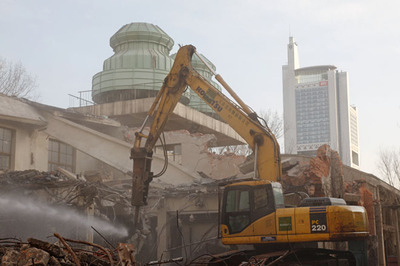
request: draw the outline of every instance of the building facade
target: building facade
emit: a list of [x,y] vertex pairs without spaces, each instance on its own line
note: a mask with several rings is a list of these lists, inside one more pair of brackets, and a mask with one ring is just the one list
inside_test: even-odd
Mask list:
[[284,136],[285,150],[285,154],[298,154],[314,156],[318,147],[324,144],[330,145],[333,149],[338,151],[342,159],[344,164],[359,169],[360,163],[358,133],[358,115],[356,107],[349,106],[349,81],[347,72],[338,71],[334,65],[323,65],[307,67],[300,67],[298,53],[297,45],[293,37],[290,37],[288,47],[288,63],[282,67],[283,81]]

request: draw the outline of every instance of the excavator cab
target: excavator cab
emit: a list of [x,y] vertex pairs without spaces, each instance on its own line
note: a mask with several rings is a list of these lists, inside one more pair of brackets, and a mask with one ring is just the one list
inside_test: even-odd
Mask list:
[[275,212],[279,208],[284,208],[284,199],[281,184],[276,182],[272,182],[264,180],[257,180],[237,183],[226,186],[224,190],[221,218],[222,230],[223,235],[236,234],[241,232],[257,220],[270,214]]
[[281,184],[276,182],[265,180],[236,182],[225,186],[224,190],[220,216],[221,220],[221,226],[220,230],[223,244],[231,245],[246,244],[261,245],[333,241],[362,240],[369,235],[367,214],[363,206],[348,206],[343,199],[327,198],[309,198],[305,200],[297,207],[285,207]]

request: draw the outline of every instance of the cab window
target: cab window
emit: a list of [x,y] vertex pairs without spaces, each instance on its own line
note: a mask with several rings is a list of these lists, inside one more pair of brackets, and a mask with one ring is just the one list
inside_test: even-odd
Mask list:
[[227,198],[225,210],[225,216],[226,224],[228,225],[230,233],[236,233],[242,231],[245,227],[249,225],[250,221],[250,194],[248,190],[230,190],[227,194]]
[[250,209],[249,198],[249,191],[245,190],[232,190],[228,192],[227,197],[226,211],[229,212],[241,211],[245,211]]
[[268,205],[268,196],[266,187],[260,187],[262,188],[258,188],[254,189],[254,208],[255,210],[269,206]]

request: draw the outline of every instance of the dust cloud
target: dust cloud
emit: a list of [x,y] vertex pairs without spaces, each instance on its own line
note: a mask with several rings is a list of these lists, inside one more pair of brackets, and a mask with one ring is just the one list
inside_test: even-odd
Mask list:
[[110,222],[100,218],[86,215],[66,206],[51,205],[43,202],[36,201],[22,195],[0,195],[0,238],[13,237],[23,240],[29,237],[32,237],[44,240],[55,232],[67,238],[78,239],[86,239],[87,234],[92,231],[91,225],[101,233],[107,235],[112,235],[116,237],[126,237],[128,233],[127,229],[123,227],[117,227]]

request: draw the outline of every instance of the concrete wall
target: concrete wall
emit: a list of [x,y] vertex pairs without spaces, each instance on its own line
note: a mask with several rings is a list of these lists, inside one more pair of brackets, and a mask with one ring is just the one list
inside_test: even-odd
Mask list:
[[328,70],[328,94],[329,116],[329,122],[330,142],[329,144],[332,149],[338,151],[340,154],[339,143],[339,130],[338,111],[338,107],[336,85],[337,84],[336,79],[336,73],[334,70],[330,70],[329,72]]
[[[46,171],[48,170],[48,138],[49,136],[42,131],[38,130],[35,130],[30,132],[30,134],[26,137],[30,138],[31,144],[31,152],[34,154],[32,158],[32,163],[30,168]],[[26,168],[21,168],[21,170],[24,169],[28,169]],[[18,140],[17,143],[18,145]]]
[[[42,117],[41,122],[46,125],[37,125],[13,120],[3,121],[0,125],[13,130],[14,134],[13,148],[12,169],[17,170],[36,169],[42,171],[48,171],[48,138],[56,139],[72,146],[75,150],[75,174],[82,174],[88,170],[98,170],[103,172],[111,179],[119,179],[128,178],[127,173],[133,169],[133,163],[130,156],[131,143],[97,131],[62,117],[62,111],[53,112],[52,108],[45,107],[41,110],[36,110]],[[168,144],[182,144],[181,162],[170,161],[166,174],[158,179],[171,185],[190,184],[196,179],[201,179],[199,171],[212,178],[219,179],[239,174],[236,164],[244,160],[244,156],[219,156],[211,153],[206,149],[217,140],[214,135],[206,134],[190,134],[185,130],[166,133]],[[164,167],[164,159],[162,154],[155,154],[152,162],[154,174],[158,172]]]
[[[11,129],[13,132],[11,166],[11,170],[22,171],[20,170],[35,169],[41,171],[48,171],[48,141],[51,137],[42,130],[41,129],[33,128],[32,125],[17,124],[9,121],[1,121],[0,127]],[[113,168],[99,160],[89,156],[79,151],[76,151],[75,163],[76,169],[76,173],[82,173],[88,170],[103,170],[111,175],[118,175],[118,172],[113,173]]]
[[350,106],[349,102],[348,83],[348,76],[347,72],[336,72],[337,78],[337,83],[338,105],[338,114],[339,136],[339,149],[341,158],[344,164],[351,166],[351,151],[350,146],[351,142],[350,135],[350,117],[349,110]]
[[201,133],[191,134],[185,130],[181,130],[179,131],[174,131],[166,132],[165,135],[167,144],[181,144],[182,152],[181,164],[189,173],[193,173],[195,175],[201,172],[213,179],[221,179],[241,174],[237,165],[245,161],[245,156],[235,155],[236,154],[222,155],[211,153],[208,149],[216,140],[215,136],[210,134],[199,134]]
[[295,69],[299,67],[299,61],[298,56],[297,45],[294,41],[294,38],[291,37],[289,41],[288,48],[288,64],[283,66],[282,67],[283,98],[283,105],[284,135],[284,149],[285,153],[290,154],[297,154],[296,118],[296,114],[295,87],[296,83],[295,74]]
[[48,166],[47,139],[47,135],[40,131],[36,129],[31,125],[26,125],[18,123],[14,123],[9,121],[0,121],[0,127],[11,129],[13,133],[12,146],[11,170],[17,170],[36,169],[42,171],[46,171]]
[[[202,193],[192,189],[177,191],[172,189],[170,194],[163,197],[151,197],[146,212],[148,216],[157,216],[157,256],[159,259],[163,253],[163,258],[185,256],[187,253],[187,257],[192,259],[199,254],[206,253],[205,248],[210,245],[221,250],[226,250],[219,240],[215,240],[218,234],[218,197],[216,191],[212,192]],[[183,248],[184,244],[197,243],[197,245],[189,245]]]

